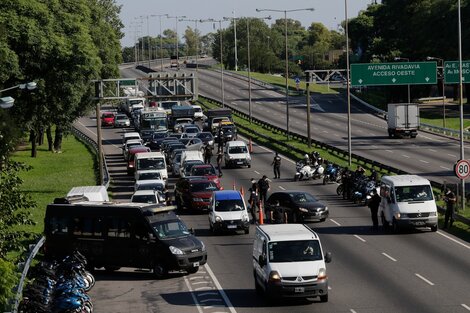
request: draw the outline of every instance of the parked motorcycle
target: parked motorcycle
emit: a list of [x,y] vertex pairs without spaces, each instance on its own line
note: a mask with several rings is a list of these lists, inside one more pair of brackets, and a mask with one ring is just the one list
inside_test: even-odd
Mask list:
[[294,181],[305,180],[314,179],[318,179],[323,177],[324,170],[323,166],[317,163],[316,162],[313,166],[307,164],[307,165],[302,161],[298,161],[296,164],[296,172],[294,177]]
[[325,184],[331,182],[339,182],[341,178],[340,174],[339,176],[340,171],[338,166],[332,165],[334,164],[329,163],[326,167],[324,172],[323,179],[323,184]]

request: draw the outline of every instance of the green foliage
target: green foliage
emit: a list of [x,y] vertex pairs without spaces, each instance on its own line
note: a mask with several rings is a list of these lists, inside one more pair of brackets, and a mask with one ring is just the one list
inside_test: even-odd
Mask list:
[[9,161],[2,166],[0,177],[0,257],[4,257],[10,251],[17,251],[22,249],[22,241],[31,238],[31,234],[21,231],[16,228],[20,225],[30,225],[34,224],[30,211],[35,209],[36,204],[21,188],[23,181],[19,176],[19,171],[29,170],[29,167],[21,163]]
[[18,275],[15,270],[15,268],[13,264],[1,258],[0,259],[0,310],[3,312],[7,310],[8,301],[13,295],[13,290],[18,280]]

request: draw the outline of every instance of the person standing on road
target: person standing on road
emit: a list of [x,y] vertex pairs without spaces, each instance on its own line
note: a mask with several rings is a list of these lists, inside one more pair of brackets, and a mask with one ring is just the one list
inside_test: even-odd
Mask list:
[[450,226],[451,228],[454,221],[454,213],[455,209],[456,197],[454,193],[452,192],[450,188],[447,188],[446,191],[445,195],[444,200],[446,204],[446,209],[445,214],[444,225],[443,229],[446,229],[450,220],[449,228]]
[[270,189],[270,186],[269,181],[266,175],[262,175],[264,176],[258,181],[258,185],[260,197],[260,200],[263,204],[264,205],[267,198],[267,193]]
[[217,166],[219,177],[222,177],[223,174],[222,173],[221,167],[223,156],[222,149],[219,149],[217,155]]
[[276,224],[281,224],[288,223],[288,215],[285,207],[281,206],[280,205],[279,201],[276,201],[270,212],[271,218],[270,216],[271,223]]
[[368,204],[369,207],[371,212],[371,216],[373,224],[372,229],[376,231],[377,229],[378,231],[378,210],[380,205],[381,199],[381,197],[377,194],[377,190],[374,188],[372,191],[372,196]]
[[273,165],[274,174],[274,178],[277,179],[281,178],[280,177],[280,172],[281,158],[278,153],[277,151],[271,165]]
[[207,143],[204,149],[204,163],[206,164],[210,164],[211,162],[211,158],[213,154],[212,151],[212,147],[208,144]]
[[249,200],[250,208],[250,212],[252,216],[252,220],[251,221],[254,225],[257,221],[257,217],[259,200],[259,196],[257,188],[255,186],[255,189],[251,188],[249,188],[250,196]]

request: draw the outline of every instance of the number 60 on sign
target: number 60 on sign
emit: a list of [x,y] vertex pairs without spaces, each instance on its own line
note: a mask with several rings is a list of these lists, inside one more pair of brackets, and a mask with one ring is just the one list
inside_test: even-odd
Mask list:
[[454,165],[454,172],[456,176],[460,179],[465,179],[469,177],[470,175],[470,161],[464,159],[457,161]]

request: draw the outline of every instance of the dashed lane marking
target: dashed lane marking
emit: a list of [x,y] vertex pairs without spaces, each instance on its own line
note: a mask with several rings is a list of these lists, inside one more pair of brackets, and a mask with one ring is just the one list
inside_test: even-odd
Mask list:
[[389,259],[395,262],[397,262],[397,260],[386,253],[384,252],[382,252],[382,256],[383,255]]
[[433,284],[432,282],[421,275],[417,273],[415,273],[415,277],[416,276],[428,284],[432,286],[434,286],[434,282]]
[[364,242],[366,242],[366,240],[357,235],[354,235],[354,237],[355,237],[361,241]]
[[410,156],[406,155],[401,155],[406,158],[410,158]]
[[332,219],[329,220],[331,221],[338,226],[341,226],[341,224],[336,221]]
[[254,172],[259,175],[261,174],[259,172],[255,170]]
[[280,186],[277,187],[282,190],[286,190],[284,187]]
[[461,304],[461,306],[465,308],[466,310],[470,311],[470,307],[465,304]]
[[440,166],[440,168],[447,170],[451,170],[452,169],[444,166]]
[[429,164],[429,162],[424,160],[418,160],[421,162],[427,164]]

